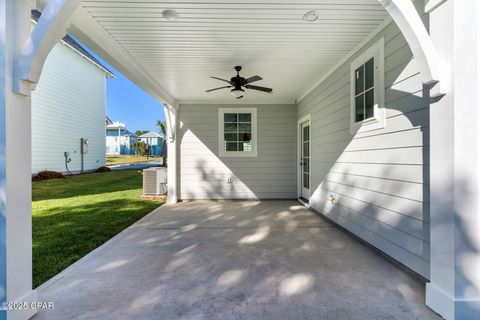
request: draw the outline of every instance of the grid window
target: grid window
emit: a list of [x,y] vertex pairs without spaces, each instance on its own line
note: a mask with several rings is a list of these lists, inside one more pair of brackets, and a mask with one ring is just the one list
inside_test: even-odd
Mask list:
[[353,134],[386,128],[385,97],[385,41],[383,37],[375,42],[372,46],[358,53],[357,57],[350,63],[350,133]]
[[234,108],[236,109],[220,109],[220,122],[220,155],[227,156],[255,156],[256,154],[255,136],[256,124],[256,111],[251,109]]
[[235,151],[246,152],[252,152],[252,118],[250,113],[224,113],[224,151],[229,152]]
[[372,58],[355,70],[355,122],[358,122],[374,117],[374,58]]

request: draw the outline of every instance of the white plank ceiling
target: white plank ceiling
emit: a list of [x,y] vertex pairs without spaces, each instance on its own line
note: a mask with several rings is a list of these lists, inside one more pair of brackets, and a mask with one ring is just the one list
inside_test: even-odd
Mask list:
[[[83,6],[131,56],[180,102],[235,102],[227,89],[205,94],[207,89],[221,86],[225,83],[208,78],[214,76],[230,79],[235,73],[233,69],[235,65],[243,65],[242,76],[258,75],[265,79],[254,84],[274,88],[272,95],[248,90],[243,103],[293,102],[327,72],[385,19],[388,15],[377,0],[235,0],[172,0],[166,1],[144,0],[83,0]],[[176,21],[168,21],[161,16],[164,9],[175,9],[181,17]],[[302,20],[303,14],[310,10],[317,10],[320,18],[313,23]]]

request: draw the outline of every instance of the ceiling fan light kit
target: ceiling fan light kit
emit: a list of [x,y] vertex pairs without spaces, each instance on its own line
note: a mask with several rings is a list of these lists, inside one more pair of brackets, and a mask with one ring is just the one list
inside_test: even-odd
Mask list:
[[260,91],[268,93],[272,93],[273,89],[265,87],[257,86],[249,84],[263,79],[257,75],[250,77],[246,79],[240,76],[239,73],[243,67],[237,66],[234,68],[237,73],[237,75],[229,80],[224,79],[217,77],[211,77],[211,78],[228,83],[229,85],[207,90],[205,92],[210,92],[221,89],[230,88],[234,88],[230,90],[230,91],[233,96],[237,99],[243,98],[245,94],[245,89]]
[[235,98],[239,99],[243,97],[245,92],[246,91],[240,88],[235,88],[231,90],[231,93]]

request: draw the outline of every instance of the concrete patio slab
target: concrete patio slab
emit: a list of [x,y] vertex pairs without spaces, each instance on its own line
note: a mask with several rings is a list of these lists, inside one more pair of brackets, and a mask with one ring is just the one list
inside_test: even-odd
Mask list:
[[424,305],[424,282],[393,264],[378,253],[294,201],[199,201],[162,206],[40,287],[38,291],[40,301],[54,301],[56,309],[39,312],[33,319],[285,319],[441,319]]

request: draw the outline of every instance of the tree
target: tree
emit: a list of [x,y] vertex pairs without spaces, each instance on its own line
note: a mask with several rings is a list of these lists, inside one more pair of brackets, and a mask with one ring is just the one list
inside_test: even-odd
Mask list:
[[165,166],[166,168],[167,158],[167,146],[166,142],[167,134],[167,124],[165,120],[157,120],[156,126],[158,127],[163,136],[163,158],[162,156],[163,162],[163,166]]
[[135,130],[135,135],[138,137],[148,132],[148,130],[137,130],[136,132]]
[[138,154],[142,156],[146,156],[145,155],[147,151],[147,144],[141,141],[138,141],[131,144],[131,148],[132,148],[135,150],[137,150]]
[[156,126],[158,127],[160,131],[163,135],[165,138],[167,134],[167,124],[165,120],[157,120]]

